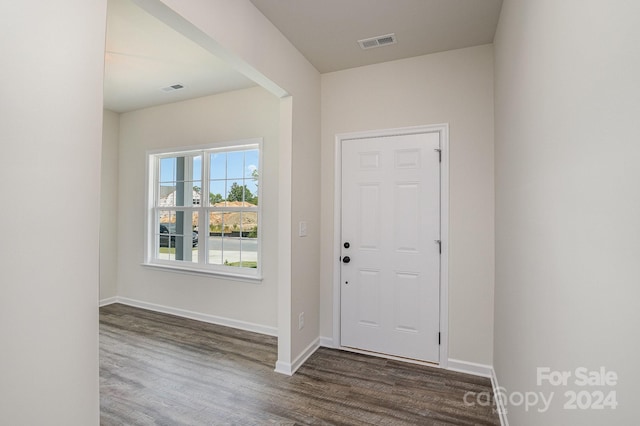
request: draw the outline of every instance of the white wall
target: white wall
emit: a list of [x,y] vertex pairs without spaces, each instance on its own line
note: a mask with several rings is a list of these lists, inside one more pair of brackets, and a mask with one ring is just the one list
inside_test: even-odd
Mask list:
[[[292,97],[282,100],[280,117],[279,240],[280,257],[279,261],[278,371],[286,372],[308,345],[316,342],[319,335],[319,289],[320,189],[319,139],[320,129],[320,75],[304,57],[248,0],[194,0],[187,2],[179,0],[160,0],[181,17],[177,19],[164,11],[158,11],[210,50],[223,57],[240,70],[281,96],[285,93]],[[308,237],[297,237],[298,223],[301,219],[308,222]],[[299,331],[295,319],[303,310],[306,314],[305,328]],[[136,0],[152,8],[157,6],[158,0]],[[184,24],[183,19],[193,25],[196,31]]]
[[2,424],[19,425],[53,424],[90,425],[99,423],[98,372],[98,275],[100,163],[104,40],[106,1],[71,0],[63,2],[36,1],[30,2],[2,2],[0,6],[0,46],[4,84],[0,92],[0,119],[2,123],[2,154],[0,158],[0,179],[3,183],[3,197],[0,221],[3,225],[0,253],[1,286],[0,307],[0,415]]
[[333,235],[334,159],[335,135],[339,133],[430,124],[450,123],[450,184],[449,351],[449,358],[485,364],[492,364],[494,257],[493,113],[492,46],[486,45],[358,68],[322,75],[322,201],[321,336],[332,337],[332,268],[338,266],[333,257]]
[[117,296],[117,240],[118,224],[117,220],[118,212],[118,155],[119,133],[119,114],[108,110],[104,110],[103,119],[101,174],[100,214],[100,301]]
[[[260,87],[247,89],[120,114],[119,170],[118,295],[122,297],[275,328],[277,324],[278,194],[279,99]],[[152,149],[199,145],[209,143],[243,139],[263,136],[262,196],[263,224],[260,229],[263,243],[262,271],[264,280],[260,283],[190,275],[153,269],[141,265],[144,259],[145,177],[146,152]]]
[[[640,50],[639,1],[553,0],[523,1],[505,0],[495,42],[496,168],[496,253],[495,368],[500,385],[511,391],[556,392],[550,412],[544,413],[513,406],[507,407],[511,425],[628,425],[637,423],[637,386],[640,381],[638,326],[640,322],[640,153]],[[615,371],[620,378],[617,387],[576,387],[571,379],[567,387],[536,386],[536,367],[573,371],[579,367]],[[563,410],[566,391],[616,391],[619,404],[616,410]]]

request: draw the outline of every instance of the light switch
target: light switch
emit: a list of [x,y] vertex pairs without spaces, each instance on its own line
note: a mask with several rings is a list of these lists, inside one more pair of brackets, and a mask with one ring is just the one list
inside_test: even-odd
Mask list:
[[305,221],[300,221],[299,224],[299,237],[303,237],[307,236],[307,222]]

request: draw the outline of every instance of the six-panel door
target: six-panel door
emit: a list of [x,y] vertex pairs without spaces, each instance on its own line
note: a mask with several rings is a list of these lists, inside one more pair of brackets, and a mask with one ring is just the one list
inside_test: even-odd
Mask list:
[[437,363],[439,359],[438,335],[439,327],[440,246],[440,166],[439,159],[440,133],[434,132],[419,134],[348,140],[342,141],[342,260],[346,255],[350,261],[341,265],[341,342],[343,346]]

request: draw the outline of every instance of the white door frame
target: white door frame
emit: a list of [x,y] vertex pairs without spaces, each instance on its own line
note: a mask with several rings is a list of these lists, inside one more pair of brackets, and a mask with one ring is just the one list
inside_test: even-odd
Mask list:
[[340,282],[341,264],[339,260],[341,255],[341,238],[342,220],[341,216],[342,182],[342,142],[347,140],[426,133],[440,132],[441,152],[441,198],[440,202],[441,236],[442,251],[440,259],[440,336],[439,367],[447,369],[448,363],[448,263],[449,241],[449,154],[448,123],[442,124],[347,133],[337,134],[335,138],[334,178],[334,208],[333,263],[333,347],[340,349],[352,351],[354,349],[342,347],[341,342],[341,287]]

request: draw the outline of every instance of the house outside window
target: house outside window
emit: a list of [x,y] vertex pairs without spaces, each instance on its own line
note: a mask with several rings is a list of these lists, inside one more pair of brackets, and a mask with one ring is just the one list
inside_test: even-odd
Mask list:
[[197,147],[147,152],[148,175],[147,196],[148,201],[145,264],[193,272],[225,275],[255,279],[261,277],[260,203],[261,185],[260,172],[262,139],[255,139],[213,144]]

